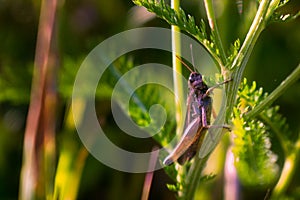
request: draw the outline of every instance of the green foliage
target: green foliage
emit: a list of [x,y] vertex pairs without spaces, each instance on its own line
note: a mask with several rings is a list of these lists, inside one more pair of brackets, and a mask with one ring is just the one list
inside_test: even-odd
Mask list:
[[178,13],[163,1],[158,2],[154,0],[133,0],[133,2],[137,5],[142,6],[148,9],[148,11],[153,12],[159,17],[163,19],[169,23],[169,24],[179,26],[181,29],[186,31],[197,38],[198,40],[203,42],[207,37],[206,29],[205,26],[206,26],[203,20],[201,21],[200,28],[195,24],[195,20],[194,17],[185,14],[184,10],[180,8],[180,9],[179,13]]
[[172,184],[167,184],[167,187],[170,191],[177,192],[181,189],[180,188],[179,183],[176,183],[176,185]]
[[227,66],[231,66],[232,64],[232,63],[236,57],[240,48],[240,40],[238,39],[233,43],[235,44],[231,44],[230,47],[228,55],[229,55],[227,59],[228,61],[228,62]]
[[[222,43],[215,24],[215,28],[211,23],[215,23],[215,16],[212,10],[212,1],[204,1],[208,18],[210,25],[201,18],[200,25],[196,25],[195,19],[180,8],[178,12],[173,9],[163,1],[147,0],[132,0],[136,5],[143,6],[149,11],[155,13],[157,17],[161,18],[171,25],[178,26],[181,30],[185,31],[197,39],[207,50],[220,68],[222,73],[213,77],[204,77],[209,86],[231,77],[234,80],[226,86],[226,91],[228,103],[226,113],[227,118],[232,116],[233,133],[235,137],[233,141],[234,145],[233,150],[235,157],[235,165],[241,182],[245,185],[253,187],[269,188],[275,184],[279,177],[279,165],[277,164],[278,156],[273,152],[272,145],[274,141],[279,141],[283,151],[287,153],[292,144],[289,140],[290,131],[286,122],[285,118],[278,113],[280,107],[266,104],[262,112],[250,118],[246,115],[264,101],[274,101],[265,98],[269,95],[263,92],[263,88],[257,89],[254,81],[252,86],[248,86],[246,79],[241,83],[243,71],[247,63],[256,41],[260,34],[269,22],[278,21],[288,21],[296,18],[299,14],[281,14],[281,10],[288,2],[287,0],[281,1],[261,1],[257,2],[259,7],[249,30],[242,44],[238,37],[227,51],[223,51]],[[207,158],[204,158],[202,164],[195,166],[196,160],[182,167],[175,165],[166,167],[165,170],[176,183],[172,185],[167,185],[169,189],[177,192],[185,197],[185,192],[189,193],[187,196],[192,199],[194,189],[194,185],[198,183],[202,168]],[[194,183],[195,177],[198,177],[198,181]],[[250,19],[245,19],[250,25]],[[207,27],[212,28],[207,31]],[[179,198],[183,197],[179,194]]]
[[[31,77],[32,73],[32,64],[30,67],[22,66],[15,67],[8,65],[6,65],[1,68],[0,79],[0,102],[10,102],[16,104],[25,104],[29,102],[30,96],[30,92],[31,81],[29,77]],[[16,74],[21,74],[24,76],[16,76]]]
[[[286,118],[282,116],[279,112],[279,106],[274,106],[267,109],[258,116],[264,123],[268,124],[268,125],[273,133],[277,138],[283,142],[286,142],[283,144],[282,142],[282,146],[283,148],[287,148],[289,147],[285,145],[291,145],[289,140],[293,139],[292,138],[292,133],[289,128]],[[289,151],[286,149],[282,149],[286,152]]]
[[[270,106],[274,100],[258,112],[248,113],[257,109],[273,92],[268,96],[260,89],[256,89],[255,84],[248,86],[245,81],[236,95],[237,88],[231,85],[240,85],[240,77],[249,75],[250,71],[254,74],[252,78],[260,82],[259,77],[264,78],[266,88],[273,88],[274,84],[270,77],[265,77],[266,72],[280,70],[280,76],[289,73],[290,67],[299,61],[297,45],[299,28],[292,23],[288,23],[290,33],[278,26],[272,30],[268,29],[261,41],[261,45],[256,45],[256,40],[266,25],[276,25],[271,22],[289,22],[299,16],[298,6],[288,5],[296,1],[283,0],[271,1],[258,0],[250,1],[240,1],[244,10],[237,16],[233,7],[227,6],[235,1],[224,1],[214,5],[222,40],[229,48],[222,51],[222,42],[216,35],[203,15],[199,19],[188,14],[200,9],[195,6],[195,1],[182,1],[185,10],[181,9],[177,12],[162,0],[133,0],[138,5],[143,6],[171,25],[176,25],[199,41],[211,55],[217,65],[224,66],[229,71],[222,71],[214,77],[203,76],[209,87],[228,78],[234,79],[225,86],[226,93],[233,96],[227,100],[229,104],[234,104],[234,120],[226,119],[236,134],[235,143],[236,165],[241,179],[246,185],[268,187],[280,194],[281,199],[299,199],[299,178],[297,165],[300,155],[300,141],[293,130],[290,130],[286,119],[279,113],[279,106]],[[139,199],[139,193],[145,174],[139,174],[140,180],[134,179],[132,175],[111,170],[92,158],[81,144],[75,130],[70,103],[75,77],[82,60],[94,46],[106,38],[127,28],[132,5],[119,0],[109,1],[90,0],[77,2],[71,1],[60,2],[55,19],[55,29],[48,31],[54,33],[51,50],[55,54],[54,58],[49,58],[57,67],[53,81],[58,83],[52,89],[59,92],[57,105],[53,108],[56,112],[52,120],[55,127],[56,146],[52,149],[57,157],[46,167],[54,170],[55,186],[50,182],[38,184],[42,189],[54,187],[54,198],[90,199],[101,190],[102,195],[111,199]],[[0,104],[1,150],[2,154],[0,165],[2,170],[1,177],[5,182],[1,188],[1,199],[17,199],[20,179],[21,157],[28,152],[21,152],[26,124],[32,79],[33,62],[40,16],[40,1],[2,1],[0,8],[0,19],[2,27],[0,34],[2,42],[0,65]],[[150,133],[155,132],[160,125],[160,116],[150,115],[154,105],[159,103],[165,110],[167,118],[164,124],[154,138],[162,146],[166,145],[175,134],[175,114],[173,102],[174,96],[163,88],[153,84],[149,84],[135,90],[130,100],[129,110],[125,107],[122,101],[118,102],[123,111],[138,125],[142,127],[153,126],[144,129]],[[133,58],[121,57],[108,68],[101,79],[96,93],[97,111],[101,116],[101,124],[115,135],[119,130],[111,120],[109,103],[105,101],[110,98],[116,83],[125,73],[134,68]],[[164,168],[175,183],[166,185],[170,190],[178,193],[177,197],[201,183],[214,182],[214,174],[204,175],[202,168],[195,173],[196,159],[184,166],[172,165]],[[297,86],[289,95],[285,93],[283,107],[291,122],[298,120],[297,101],[299,94]],[[266,21],[261,14],[262,28],[253,26],[258,34],[247,31],[261,2],[270,2]],[[242,69],[235,63],[244,62],[251,69],[244,74]],[[236,39],[232,30],[242,27],[245,32]],[[251,56],[251,62],[247,62],[253,46],[261,57]],[[126,96],[133,89],[124,83],[123,88]],[[267,36],[270,41],[269,46],[262,42]],[[206,199],[210,199],[212,191],[208,189]],[[255,36],[244,42],[245,35]],[[53,198],[50,193],[40,198]],[[160,188],[152,193],[162,192],[164,188]],[[140,76],[136,75],[133,79],[138,82]],[[281,53],[275,51],[277,43]],[[167,155],[160,155],[160,162]],[[45,126],[41,125],[39,132],[44,130]],[[230,116],[233,109],[227,108]],[[41,176],[42,182],[48,178]],[[295,82],[300,78],[294,75]],[[38,147],[42,138],[38,138]],[[279,58],[283,63],[276,63]],[[196,181],[190,183],[191,177]],[[187,9],[193,4],[191,11]],[[245,46],[246,51],[240,51]],[[276,98],[285,92],[286,88]],[[206,165],[206,159],[201,165]],[[44,170],[40,167],[37,171]],[[270,187],[275,184],[275,188]]]
[[[273,127],[272,127],[266,122],[256,118],[254,119],[244,119],[243,115],[261,102],[268,94],[264,94],[262,88],[256,90],[256,84],[255,82],[249,87],[245,78],[238,92],[237,105],[233,113],[233,123],[234,127],[233,131],[234,135],[234,141],[233,152],[235,156],[235,164],[240,179],[243,184],[253,186],[261,186],[268,187],[274,184],[278,177],[279,166],[276,164],[277,156],[271,150],[271,141],[270,136],[274,135]],[[268,117],[275,119],[281,119],[281,116],[277,112],[278,109],[270,108],[260,114],[264,117],[267,113]],[[286,126],[282,123],[276,124],[276,128],[282,131],[287,131],[281,128]],[[284,132],[280,132],[281,135]]]
[[80,62],[75,60],[68,57],[63,60],[63,64],[61,68],[59,69],[60,71],[58,79],[59,86],[58,90],[61,96],[62,97],[66,99],[70,99],[72,95],[74,81],[75,81],[76,74],[79,68],[80,64]]
[[[130,101],[129,116],[141,127],[145,127],[144,130],[152,134],[154,134],[159,130],[158,134],[154,135],[154,138],[163,145],[167,144],[170,138],[170,137],[174,135],[174,129],[175,125],[174,120],[174,113],[172,108],[174,105],[172,102],[165,100],[170,98],[170,96],[166,90],[166,89],[159,86],[151,84],[148,84],[137,90],[134,95],[135,100]],[[150,112],[151,109],[155,109],[154,104],[160,105],[163,110],[153,110]],[[161,126],[163,121],[162,116],[164,115],[163,111],[167,117],[164,126]],[[144,109],[135,101],[142,102],[145,107]],[[154,114],[151,116],[150,114]]]
[[165,171],[168,175],[175,183],[173,184],[167,184],[167,187],[172,191],[183,194],[182,193],[186,186],[186,181],[185,181],[187,177],[186,177],[188,169],[190,168],[190,164],[184,165],[186,166],[181,166],[178,164],[174,164],[170,166],[166,166],[164,169]]
[[[132,59],[126,59],[122,57],[115,62],[102,76],[100,81],[101,89],[98,87],[95,95],[97,99],[110,98],[113,88],[117,81],[121,76],[123,74],[130,68],[132,68],[133,64]],[[61,96],[66,99],[70,99],[72,96],[74,82],[79,68],[84,60],[82,59],[72,59],[69,57],[65,57],[62,66],[59,70],[58,84],[59,88],[58,89]]]
[[[173,98],[172,94],[166,90],[166,89],[155,84],[148,84],[136,89],[133,93],[134,87],[129,83],[137,83],[141,80],[146,81],[150,78],[147,74],[132,73],[129,80],[120,82],[122,90],[118,97],[120,97],[115,99],[124,112],[140,127],[146,127],[145,130],[156,135],[153,137],[158,140],[162,145],[166,145],[174,134],[174,127],[175,125],[173,117],[175,115],[173,107],[175,105],[168,100]],[[123,75],[134,67],[133,59],[130,57],[120,57],[105,71],[99,83],[100,87],[97,88],[96,95],[96,99],[111,98],[114,87]],[[63,67],[60,69],[61,71],[59,79],[59,90],[61,96],[67,99],[71,98],[73,85],[77,71],[73,66],[80,66],[80,61],[76,61],[69,59],[65,59]],[[153,104],[160,104],[164,109],[168,118],[165,122],[165,126],[160,127],[161,122],[159,120],[160,116],[149,116],[149,110]],[[129,109],[127,103],[123,101],[124,97],[131,96],[129,103]],[[158,129],[160,129],[159,133],[155,134],[156,133]],[[161,77],[164,78],[162,73]]]
[[181,30],[185,31],[194,37],[209,51],[216,63],[220,66],[222,65],[220,58],[220,52],[218,48],[215,44],[215,38],[214,34],[209,34],[206,28],[206,24],[202,18],[199,26],[197,26],[194,17],[190,15],[186,15],[185,11],[180,8],[178,13],[173,9],[162,0],[158,2],[154,0],[132,0],[137,5],[145,7],[149,11],[155,13],[158,17],[163,19],[171,25],[177,25]]

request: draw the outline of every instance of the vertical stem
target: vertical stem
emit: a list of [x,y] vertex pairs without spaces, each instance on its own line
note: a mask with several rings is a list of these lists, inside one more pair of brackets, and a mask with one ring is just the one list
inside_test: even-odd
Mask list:
[[[182,119],[183,113],[181,113],[180,102],[184,98],[183,93],[183,84],[181,79],[178,75],[178,74],[182,74],[181,62],[177,59],[176,54],[180,55],[181,49],[181,41],[180,37],[178,33],[180,31],[179,27],[173,25],[171,26],[172,34],[172,56],[173,74],[174,87],[176,112],[176,125],[177,123],[176,133],[178,134],[182,131],[183,127],[184,124]],[[180,1],[178,0],[171,0],[171,6],[175,11],[179,12],[179,7]]]
[[[185,98],[183,92],[183,85],[181,77],[179,77],[179,74],[182,74],[182,69],[180,60],[177,59],[176,54],[179,55],[181,54],[181,41],[180,34],[178,34],[180,31],[179,27],[172,25],[171,24],[172,38],[172,54],[173,76],[174,90],[176,117],[176,133],[177,135],[181,135],[184,127],[184,120],[182,120],[182,116],[183,116],[182,110],[180,106],[180,101],[181,101]],[[171,0],[171,7],[177,12],[179,12],[180,0]],[[181,175],[179,174],[183,173],[180,167],[179,168],[177,178],[176,178],[178,182],[181,182]],[[181,194],[179,191],[178,196],[182,196],[182,192]]]
[[152,182],[155,169],[156,164],[158,160],[158,151],[155,151],[159,148],[156,146],[152,148],[152,152],[149,160],[148,171],[146,174],[144,182],[143,190],[141,200],[148,200],[149,198],[150,190]]
[[208,17],[209,25],[211,29],[213,36],[215,36],[215,39],[216,45],[219,49],[219,51],[222,63],[223,66],[220,66],[223,71],[223,68],[226,63],[226,54],[224,48],[222,44],[221,38],[219,33],[217,25],[214,11],[213,4],[212,0],[204,0],[204,3],[206,11],[207,17]]
[[201,159],[197,156],[195,156],[193,165],[192,165],[187,178],[188,178],[188,182],[186,183],[184,195],[184,199],[194,199],[195,193],[201,177],[202,170],[203,170],[208,159],[210,154],[209,153],[206,157]]
[[233,81],[229,83],[227,89],[226,87],[227,102],[228,102],[226,115],[226,119],[228,119],[231,114],[236,97],[238,89],[239,86],[241,81],[244,70],[249,58],[251,53],[258,38],[265,26],[266,19],[265,17],[269,7],[271,0],[262,0],[260,4],[257,12],[244,41],[239,52],[234,60],[232,64],[231,69],[235,69],[232,76],[233,80]]

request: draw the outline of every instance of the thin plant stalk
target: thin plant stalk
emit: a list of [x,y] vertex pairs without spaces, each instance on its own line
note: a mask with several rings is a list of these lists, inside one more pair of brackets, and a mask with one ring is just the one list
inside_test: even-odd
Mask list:
[[262,111],[268,106],[270,105],[279,97],[292,85],[300,78],[300,63],[295,70],[283,81],[282,82],[272,93],[257,106],[246,114],[245,115],[246,118],[250,118],[254,117]]
[[297,168],[297,164],[299,160],[300,154],[300,134],[299,132],[298,139],[293,148],[292,147],[288,155],[286,155],[286,156],[283,168],[279,180],[273,190],[271,195],[271,199],[280,199],[286,191],[292,180],[292,178],[293,178]]
[[39,176],[38,164],[42,164],[42,163],[38,155],[43,149],[43,144],[37,144],[37,137],[43,138],[43,135],[38,135],[39,132],[43,133],[40,129],[43,123],[42,118],[43,108],[45,100],[45,91],[47,79],[47,75],[50,69],[48,69],[50,49],[51,41],[53,37],[53,28],[57,4],[57,0],[44,0],[41,4],[41,11],[39,23],[35,59],[30,102],[25,131],[23,150],[23,162],[21,171],[19,199],[26,200],[34,199],[39,185],[38,181],[42,179]]
[[258,10],[252,23],[244,41],[237,55],[232,64],[231,68],[233,71],[232,78],[234,80],[230,82],[226,88],[227,101],[228,103],[227,108],[226,119],[229,119],[231,113],[234,106],[237,93],[243,74],[245,67],[248,62],[248,60],[256,42],[260,34],[264,28],[265,26],[265,21],[266,21],[265,17],[268,11],[271,0],[262,0],[260,3]]
[[210,154],[206,156],[206,157],[201,159],[197,156],[195,156],[194,161],[194,162],[191,169],[190,168],[190,172],[188,175],[188,181],[186,185],[184,195],[184,199],[194,199],[195,193],[199,183],[201,175],[202,172],[208,159]]
[[159,149],[158,148],[156,145],[152,150],[152,152],[149,160],[148,171],[145,177],[144,185],[142,195],[141,200],[148,200],[149,198],[150,191],[152,182],[155,169],[156,164],[158,160],[158,151],[155,151]]
[[[172,56],[173,74],[174,92],[176,116],[176,132],[177,136],[181,136],[184,126],[182,108],[181,110],[180,102],[184,99],[183,84],[182,80],[179,74],[182,74],[182,66],[180,60],[177,59],[177,55],[181,55],[181,41],[180,34],[178,34],[180,31],[179,27],[172,25],[171,24],[171,28],[172,50]],[[180,0],[171,0],[171,7],[177,12],[179,12],[180,6]],[[183,172],[182,168],[178,167],[178,174],[176,178],[178,182],[181,182],[181,175]],[[181,196],[183,195],[180,191],[177,196]]]
[[226,55],[221,39],[217,25],[216,20],[215,14],[214,11],[213,4],[212,0],[204,0],[204,4],[205,6],[206,12],[208,19],[209,25],[212,32],[212,33],[215,37],[216,46],[219,48],[221,61],[222,61],[222,66],[220,66],[220,67],[222,71],[225,69],[223,69],[226,62]]
[[[183,84],[181,78],[177,75],[182,74],[182,71],[181,62],[177,59],[176,54],[180,55],[181,49],[181,44],[180,46],[181,41],[180,36],[178,33],[180,31],[179,27],[172,25],[171,27],[172,33],[172,37],[171,35],[172,41],[172,55],[173,75],[174,89],[176,112],[176,122],[177,126],[176,131],[177,134],[181,132],[183,128],[183,121],[182,119],[183,113],[181,113],[180,101],[185,98],[183,94]],[[179,7],[180,1],[178,0],[172,0],[171,2],[171,6],[175,11],[179,12]]]

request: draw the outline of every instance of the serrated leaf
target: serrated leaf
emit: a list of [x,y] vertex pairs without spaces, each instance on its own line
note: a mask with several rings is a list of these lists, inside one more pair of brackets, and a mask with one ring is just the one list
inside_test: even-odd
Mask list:
[[178,192],[179,190],[178,185],[172,184],[168,184],[166,185],[169,190],[174,192]]
[[234,60],[238,53],[240,48],[240,40],[238,39],[232,44],[231,44],[228,55],[229,55],[227,59],[228,66],[230,66]]
[[220,62],[219,55],[219,51],[216,47],[214,43],[215,39],[212,35],[208,37],[206,29],[206,25],[202,19],[199,26],[196,25],[194,18],[189,15],[186,14],[184,10],[180,8],[178,13],[168,5],[162,0],[159,3],[153,0],[132,0],[136,5],[145,7],[149,12],[151,12],[155,13],[158,17],[163,19],[168,23],[171,25],[175,25],[179,27],[181,30],[185,31],[190,34],[200,42],[212,55],[214,59],[218,62]]
[[[283,132],[287,131],[287,127],[281,115],[277,114],[278,106],[267,108],[260,114],[258,118],[248,119],[243,119],[244,113],[245,113],[252,109],[267,97],[267,93],[263,93],[262,88],[257,89],[254,81],[251,86],[248,85],[246,79],[244,79],[239,90],[238,95],[237,105],[234,109],[233,116],[233,121],[234,127],[233,131],[235,136],[234,143],[233,152],[235,156],[235,165],[237,169],[240,180],[247,185],[256,186],[258,185],[267,187],[276,181],[278,174],[279,167],[276,163],[278,156],[271,151],[271,144],[270,135],[278,134],[278,132],[284,133]],[[273,120],[276,124],[270,124]],[[277,128],[276,133],[273,131]]]

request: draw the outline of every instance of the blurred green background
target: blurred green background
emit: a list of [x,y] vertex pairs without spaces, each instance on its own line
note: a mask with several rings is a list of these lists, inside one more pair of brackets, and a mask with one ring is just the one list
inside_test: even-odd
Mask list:
[[[23,145],[24,133],[30,97],[30,93],[40,10],[40,1],[31,0],[0,0],[0,39],[1,43],[0,54],[0,166],[0,199],[16,199],[18,196]],[[107,38],[127,29],[143,26],[151,26],[170,27],[162,20],[156,18],[145,11],[137,7],[129,0],[64,0],[58,2],[58,6],[54,30],[55,46],[58,62],[58,80],[59,102],[57,106],[56,121],[56,130],[57,156],[65,147],[72,152],[77,152],[82,146],[75,131],[67,127],[66,120],[70,103],[70,98],[74,77],[78,68],[85,57],[94,47]],[[273,23],[261,35],[246,68],[245,75],[249,81],[255,81],[269,93],[300,63],[300,18],[294,21],[285,23]],[[145,174],[134,174],[119,172],[104,165],[92,157],[88,155],[85,161],[78,192],[78,199],[140,199]],[[243,24],[244,18],[250,16],[255,12],[255,5],[245,1],[244,6],[250,8],[243,10],[249,16],[238,14],[236,1],[215,1],[218,15],[218,20],[223,41],[227,47],[238,37],[243,37],[250,24]],[[280,105],[280,112],[286,117],[294,132],[299,132],[300,106],[300,83],[299,81],[274,103]],[[150,195],[150,199],[174,199],[174,194],[166,189],[166,183],[171,182],[162,170],[155,172]],[[110,100],[100,96],[97,100],[97,111],[106,130],[113,133],[119,131],[115,125],[109,108]],[[205,18],[202,3],[195,0],[190,1],[182,1],[182,7],[197,19]],[[137,152],[149,150],[156,143],[150,140],[135,147]],[[300,7],[300,1],[291,1],[288,5],[288,11],[296,12]],[[158,59],[164,63],[171,63],[170,56],[161,55],[152,59]],[[139,62],[145,62],[142,51]],[[122,144],[124,137],[116,138]],[[70,156],[75,158],[78,154],[74,153]]]

